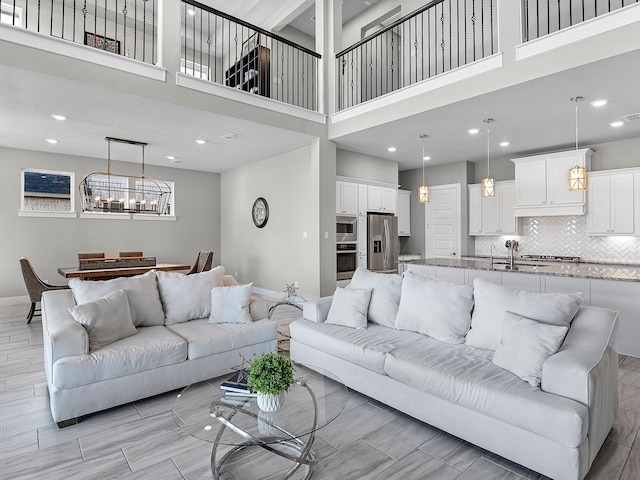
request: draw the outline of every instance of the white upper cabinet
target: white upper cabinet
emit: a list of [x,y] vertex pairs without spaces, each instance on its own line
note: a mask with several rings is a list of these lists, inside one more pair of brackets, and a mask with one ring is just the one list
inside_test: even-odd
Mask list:
[[358,198],[358,215],[367,215],[368,197],[368,190],[367,185],[363,184],[358,184],[358,191],[359,193]]
[[515,166],[515,215],[520,217],[531,216],[574,215],[585,215],[585,191],[570,191],[568,187],[568,174],[570,169],[576,166],[581,166],[589,170],[592,151],[588,149],[583,149],[513,159]]
[[398,227],[398,236],[411,236],[410,225],[410,200],[411,192],[406,190],[397,190],[397,205]]
[[481,193],[480,185],[469,185],[469,235],[515,235],[519,234],[518,228],[519,224],[514,212],[515,202],[515,181],[501,181],[495,183],[495,196],[482,198]]
[[592,172],[588,179],[587,228],[587,233],[591,235],[629,235],[634,234],[634,171],[620,172]]
[[386,187],[369,185],[367,193],[368,196],[367,201],[367,210],[371,212],[391,213],[395,215],[396,209],[397,193],[397,189]]
[[357,215],[358,211],[358,184],[349,182],[337,181],[336,184],[336,213],[339,215]]

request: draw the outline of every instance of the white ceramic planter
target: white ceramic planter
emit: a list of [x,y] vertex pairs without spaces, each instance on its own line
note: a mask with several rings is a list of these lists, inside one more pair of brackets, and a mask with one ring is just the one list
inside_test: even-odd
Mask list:
[[284,392],[280,392],[277,394],[271,394],[259,392],[257,394],[257,403],[259,407],[262,411],[268,412],[272,412],[276,411],[280,409],[284,402]]

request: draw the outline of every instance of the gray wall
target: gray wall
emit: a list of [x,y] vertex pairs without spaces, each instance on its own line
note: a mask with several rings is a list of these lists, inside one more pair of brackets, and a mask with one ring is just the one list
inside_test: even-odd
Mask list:
[[371,181],[393,184],[398,184],[398,166],[397,162],[359,153],[338,149],[336,152],[336,175]]
[[[329,258],[326,269],[333,274],[333,284],[327,288],[323,281],[324,276],[320,266],[325,255],[320,250],[332,240],[324,240],[324,231],[328,231],[329,239],[335,239],[335,224],[331,227],[326,224],[321,198],[326,198],[326,188],[321,180],[324,176],[321,165],[323,157],[328,158],[331,174],[328,178],[332,185],[330,199],[335,203],[335,146],[333,150],[334,160],[331,166],[331,151],[323,152],[316,141],[313,145],[222,173],[222,239],[225,267],[230,274],[237,274],[240,282],[254,282],[255,286],[277,291],[284,291],[286,285],[298,281],[300,291],[313,295],[332,293],[335,286],[335,255]],[[257,229],[251,220],[251,207],[256,197],[264,197],[269,205],[269,219],[265,228]],[[324,205],[335,216],[335,205]]]
[[[466,185],[473,182],[475,166],[470,162],[459,162],[454,164],[440,165],[425,168],[425,181],[430,186],[461,183],[461,242],[463,254],[473,252],[473,240],[468,235],[468,194]],[[401,253],[421,253],[424,257],[425,251],[425,205],[418,202],[417,189],[422,182],[422,169],[400,171],[399,176],[400,188],[411,191],[411,237],[400,237]]]
[[[0,298],[27,295],[18,261],[21,256],[28,257],[41,277],[53,283],[63,284],[64,280],[57,272],[58,267],[77,265],[77,252],[105,252],[107,256],[117,255],[120,250],[142,250],[145,254],[156,256],[159,262],[182,262],[193,265],[199,250],[214,250],[216,264],[221,262],[220,213],[220,175],[165,167],[147,166],[145,175],[175,182],[176,221],[106,220],[99,219],[19,217],[21,168],[35,168],[75,172],[76,185],[87,173],[106,170],[106,160],[14,149],[0,148],[0,195],[2,207],[0,211],[0,224],[2,228],[0,247]],[[112,172],[136,176],[140,174],[140,166],[133,163],[113,162]],[[76,197],[76,208],[80,203]]]

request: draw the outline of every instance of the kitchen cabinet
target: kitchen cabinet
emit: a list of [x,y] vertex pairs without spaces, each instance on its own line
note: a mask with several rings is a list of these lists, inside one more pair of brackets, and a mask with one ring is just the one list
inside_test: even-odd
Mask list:
[[372,212],[389,213],[396,214],[397,189],[386,187],[369,185],[367,192],[367,211]]
[[368,246],[367,227],[367,216],[365,215],[363,216],[358,216],[357,231],[357,236],[358,256],[365,256],[365,268],[366,266],[366,262],[367,250]]
[[570,191],[568,187],[568,171],[575,166],[581,166],[589,170],[591,156],[593,152],[589,149],[576,150],[512,159],[515,166],[515,215],[519,217],[528,216],[577,215],[585,215],[585,191]]
[[492,197],[482,197],[480,184],[468,185],[469,195],[469,235],[519,235],[519,222],[514,212],[515,204],[515,181],[502,181],[495,184],[495,195]]
[[406,190],[397,190],[397,203],[398,229],[398,236],[411,236],[410,221],[410,200],[411,192]]
[[336,184],[336,214],[341,215],[357,215],[358,209],[358,184],[349,182],[337,181]]
[[589,174],[588,185],[587,220],[587,235],[634,235],[634,171],[620,172],[608,172],[596,172]]
[[368,186],[365,184],[358,184],[358,215],[367,215],[368,199]]

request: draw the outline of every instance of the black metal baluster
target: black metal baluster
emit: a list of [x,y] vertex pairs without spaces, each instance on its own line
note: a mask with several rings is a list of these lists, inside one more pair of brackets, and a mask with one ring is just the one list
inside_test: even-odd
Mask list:
[[142,42],[142,61],[144,62],[146,58],[146,8],[147,2],[143,0],[143,21]]
[[[217,73],[217,41],[218,21],[218,17],[216,14],[214,17],[214,73],[213,77],[216,82],[218,78]],[[224,85],[224,79],[223,77],[222,82]]]
[[137,4],[137,0],[134,0],[134,37],[133,54],[133,58],[137,60],[137,33],[138,29],[137,24],[138,26],[137,17],[138,9]]
[[152,0],[152,13],[153,17],[152,30],[152,62],[154,65],[157,64],[156,52],[155,49],[157,40],[156,35],[156,22],[157,17],[155,7],[156,9],[156,0]]
[[494,0],[490,0],[490,27],[491,49],[491,54],[495,54],[494,47],[494,20],[493,9],[494,3],[493,5]]
[[207,13],[207,43],[208,47],[207,52],[207,80],[211,82],[211,24],[211,13]]
[[107,48],[107,0],[104,0],[104,25],[103,36],[104,34],[103,48],[106,52]]
[[203,17],[204,13],[202,9],[200,9],[200,36],[199,34],[200,39],[199,72],[199,78],[202,78],[203,60],[202,62],[203,44]]
[[[49,35],[52,35],[53,29],[53,16],[54,4],[53,0],[51,0],[50,21],[50,30]],[[15,16],[15,9],[14,11],[14,18]]]
[[582,21],[586,20],[585,19],[585,5],[584,0],[582,2]]
[[453,69],[452,68],[452,9],[452,0],[448,0],[449,8],[449,70]]
[[41,0],[38,0],[37,15],[37,32],[40,32],[40,22],[41,4]]

